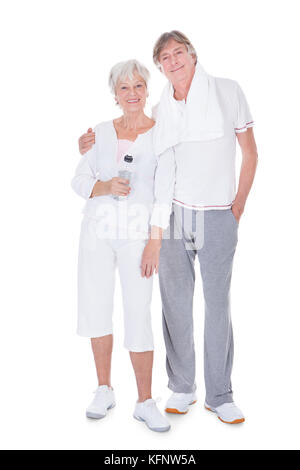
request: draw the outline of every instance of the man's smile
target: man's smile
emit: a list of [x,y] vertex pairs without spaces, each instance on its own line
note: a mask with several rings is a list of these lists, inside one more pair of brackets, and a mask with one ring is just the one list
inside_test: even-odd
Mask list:
[[178,68],[171,71],[171,73],[175,72],[183,68],[185,66],[183,65],[179,67]]

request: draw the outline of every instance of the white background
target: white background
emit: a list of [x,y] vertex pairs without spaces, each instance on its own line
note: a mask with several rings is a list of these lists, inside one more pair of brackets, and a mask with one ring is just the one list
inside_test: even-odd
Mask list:
[[[86,0],[18,1],[1,1],[0,21],[1,61],[1,236],[0,417],[1,449],[299,449],[300,390],[299,227],[299,49],[297,1],[255,0],[220,0],[106,1]],[[203,409],[204,394],[202,352],[203,348],[203,300],[198,262],[194,312],[197,361],[198,402],[186,416],[170,416],[171,432],[162,435],[154,433],[132,418],[136,394],[135,382],[128,355],[123,346],[122,312],[119,285],[116,292],[115,313],[115,342],[112,377],[118,404],[103,421],[93,422],[85,419],[85,409],[97,384],[89,340],[76,337],[76,272],[79,231],[83,201],[71,191],[70,182],[79,159],[77,139],[88,127],[120,115],[107,86],[108,69],[117,61],[136,57],[148,66],[152,74],[148,112],[158,99],[165,81],[152,62],[152,46],[160,33],[177,28],[188,35],[198,52],[199,61],[210,74],[237,79],[246,94],[254,118],[259,161],[256,179],[241,220],[232,283],[232,312],[235,336],[235,358],[233,382],[236,401],[248,419],[242,427],[225,425]],[[156,277],[152,312],[156,349],[152,396],[162,396],[161,408],[169,395],[165,370],[165,355],[161,327],[161,307]]]

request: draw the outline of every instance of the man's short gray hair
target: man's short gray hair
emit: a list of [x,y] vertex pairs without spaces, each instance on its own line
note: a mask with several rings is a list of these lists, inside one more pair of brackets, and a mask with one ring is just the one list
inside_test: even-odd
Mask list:
[[153,53],[153,59],[155,64],[160,68],[159,58],[162,50],[164,49],[168,42],[172,39],[181,44],[183,44],[186,46],[188,53],[194,56],[197,63],[197,55],[196,51],[194,47],[190,41],[184,34],[176,30],[172,30],[174,31],[164,33],[159,37],[154,46]]
[[134,72],[137,72],[142,78],[147,86],[150,76],[150,74],[147,68],[137,60],[129,60],[127,61],[120,62],[113,66],[110,72],[109,77],[109,85],[112,93],[115,94],[116,84],[121,80],[128,78],[131,80],[134,78]]

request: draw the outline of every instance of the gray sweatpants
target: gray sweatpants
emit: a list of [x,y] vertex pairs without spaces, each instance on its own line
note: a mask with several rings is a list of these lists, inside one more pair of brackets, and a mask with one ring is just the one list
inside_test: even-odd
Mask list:
[[231,375],[233,359],[233,339],[230,309],[230,288],[233,259],[237,243],[238,224],[231,209],[221,210],[198,211],[187,209],[174,205],[169,229],[164,235],[160,256],[159,277],[163,311],[163,327],[167,356],[166,363],[170,389],[175,392],[189,393],[195,391],[195,356],[193,330],[193,300],[195,277],[194,262],[197,254],[200,263],[205,305],[204,356],[204,362],[206,393],[206,402],[213,407],[232,401]]

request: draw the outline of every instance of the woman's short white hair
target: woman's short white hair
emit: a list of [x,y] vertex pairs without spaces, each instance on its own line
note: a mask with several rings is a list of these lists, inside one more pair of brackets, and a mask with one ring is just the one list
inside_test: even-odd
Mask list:
[[150,74],[147,68],[137,60],[129,60],[127,61],[120,62],[113,66],[110,72],[109,77],[109,85],[112,93],[115,94],[116,84],[121,80],[128,78],[131,80],[134,78],[134,72],[136,72],[142,77],[147,87],[150,76]]

